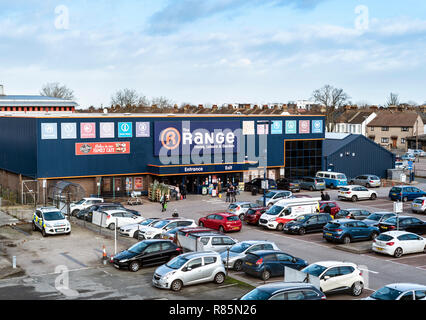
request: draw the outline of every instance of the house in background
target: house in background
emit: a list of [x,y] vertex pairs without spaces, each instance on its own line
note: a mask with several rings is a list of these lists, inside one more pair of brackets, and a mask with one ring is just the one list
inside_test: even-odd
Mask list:
[[377,112],[367,109],[359,109],[356,107],[349,107],[339,114],[334,118],[334,127],[332,132],[337,133],[342,133],[361,134],[366,136],[367,129],[367,125],[377,116]]

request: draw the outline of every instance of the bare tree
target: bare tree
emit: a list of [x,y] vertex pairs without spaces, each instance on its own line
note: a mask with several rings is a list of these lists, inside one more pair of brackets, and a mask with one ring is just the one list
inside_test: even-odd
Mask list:
[[139,95],[136,90],[132,89],[124,88],[126,89],[118,90],[111,98],[111,105],[119,109],[128,109],[126,110],[120,110],[123,111],[131,111],[139,106],[148,106],[149,102],[147,98],[143,95]]
[[344,89],[336,88],[330,85],[326,85],[321,88],[314,91],[312,95],[312,99],[316,102],[322,104],[326,109],[326,126],[329,132],[333,131],[334,125],[333,116],[337,109],[345,105],[350,97],[342,90]]
[[61,85],[56,82],[52,82],[54,83],[48,83],[43,86],[40,92],[41,95],[44,96],[59,98],[69,100],[73,100],[75,99],[74,92],[70,89],[65,86],[66,85]]
[[152,99],[152,105],[156,105],[158,108],[163,109],[173,106],[173,102],[165,97],[161,96],[162,97],[157,97]]
[[398,106],[400,103],[399,99],[399,95],[391,92],[387,100],[386,106],[388,107],[391,106]]

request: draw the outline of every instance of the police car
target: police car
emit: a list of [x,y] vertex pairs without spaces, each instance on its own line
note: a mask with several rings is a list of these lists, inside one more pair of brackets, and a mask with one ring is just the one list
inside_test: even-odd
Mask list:
[[71,234],[71,225],[62,212],[55,207],[44,207],[36,209],[33,215],[32,226],[32,230],[35,231],[40,230],[43,236],[59,234]]

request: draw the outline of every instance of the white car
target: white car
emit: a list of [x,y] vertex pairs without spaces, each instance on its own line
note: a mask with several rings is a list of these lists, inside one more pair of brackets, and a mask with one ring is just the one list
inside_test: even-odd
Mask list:
[[409,283],[395,283],[384,286],[375,292],[370,296],[362,300],[399,300],[403,301],[420,300],[426,300],[426,286],[424,285]]
[[60,210],[55,207],[43,207],[36,209],[33,215],[32,224],[32,230],[35,231],[40,230],[44,238],[49,235],[62,234],[71,234],[71,225],[64,215]]
[[397,258],[401,257],[404,254],[426,252],[426,239],[416,234],[404,231],[390,231],[382,233],[373,241],[372,248],[374,252],[386,254],[391,255]]
[[426,197],[420,197],[413,200],[413,201],[411,205],[412,212],[415,213],[426,213]]
[[147,226],[140,229],[138,235],[138,239],[144,240],[147,239],[159,239],[162,237],[162,233],[169,230],[182,226],[189,227],[197,227],[197,225],[193,219],[177,218],[171,218],[167,219],[163,219],[156,222],[150,226]]
[[[291,191],[281,190],[269,190],[265,195],[265,203],[267,207],[271,206],[282,199],[291,198],[293,194]],[[264,199],[263,195],[261,195],[263,196],[256,200],[256,204],[260,207],[263,207]]]
[[84,198],[79,201],[75,203],[70,204],[70,211],[72,216],[76,216],[76,215],[79,211],[87,208],[95,204],[101,203],[105,202],[103,198]]
[[105,226],[111,230],[113,230],[117,227],[118,228],[128,225],[138,223],[144,220],[145,218],[133,214],[124,210],[105,210],[107,211],[103,211],[103,213],[106,217],[105,218]]
[[330,261],[323,261],[321,262],[317,262],[310,265],[300,271],[307,273],[320,279],[320,287],[322,292],[329,293],[339,291],[350,291],[353,296],[360,296],[364,287],[364,279],[361,271],[356,264],[348,262]]
[[260,207],[257,204],[249,202],[236,202],[230,204],[227,211],[226,212],[235,214],[239,216],[240,220],[243,220],[244,218],[244,214],[251,208]]
[[160,218],[149,218],[144,220],[139,223],[131,224],[124,226],[119,229],[119,234],[122,236],[129,237],[138,238],[138,231],[145,227],[150,226],[157,222]]
[[363,186],[357,185],[347,185],[349,186],[340,187],[338,193],[338,199],[346,200],[350,200],[354,202],[359,201],[357,200],[368,199],[373,200],[377,199],[377,192],[375,191],[370,190]]

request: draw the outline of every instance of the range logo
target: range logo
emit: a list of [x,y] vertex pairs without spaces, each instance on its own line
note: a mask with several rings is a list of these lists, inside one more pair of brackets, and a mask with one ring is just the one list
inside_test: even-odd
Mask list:
[[181,136],[179,132],[176,128],[170,127],[163,130],[160,137],[160,140],[163,146],[164,147],[169,150],[173,150],[179,147],[181,139]]

